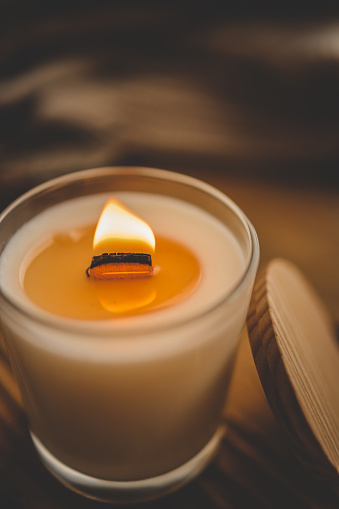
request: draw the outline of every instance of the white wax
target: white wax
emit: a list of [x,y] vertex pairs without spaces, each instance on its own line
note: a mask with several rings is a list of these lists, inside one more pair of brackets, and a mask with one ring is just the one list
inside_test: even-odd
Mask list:
[[[152,324],[185,320],[200,314],[214,306],[234,288],[240,279],[244,270],[245,262],[239,246],[230,230],[218,220],[201,209],[183,201],[168,197],[143,193],[119,192],[113,195],[150,224],[155,234],[176,240],[189,248],[199,260],[202,268],[200,281],[192,293],[185,299],[169,307],[149,313],[121,318],[111,319],[119,327],[123,324],[141,326],[152,320]],[[77,228],[91,223],[95,224],[106,201],[111,195],[101,194],[88,197],[73,199],[48,209],[21,227],[8,244],[0,260],[0,283],[8,297],[28,310],[46,315],[50,314],[38,308],[27,296],[23,287],[23,278],[27,266],[40,249],[44,248],[56,232],[76,233]],[[58,317],[63,322],[71,319]]]

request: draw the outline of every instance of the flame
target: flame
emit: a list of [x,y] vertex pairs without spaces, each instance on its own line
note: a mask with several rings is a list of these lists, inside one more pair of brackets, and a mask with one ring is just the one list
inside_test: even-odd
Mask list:
[[[93,255],[99,255],[105,253],[141,253],[153,255],[155,250],[155,238],[152,230],[146,222],[127,208],[115,198],[110,198],[104,206],[98,221],[93,242]],[[127,314],[150,304],[156,298],[156,291],[151,279],[147,280],[138,280],[131,278],[116,280],[108,278],[107,281],[95,281],[95,290],[101,306],[112,314]]]
[[106,203],[99,218],[94,237],[93,244],[93,248],[94,254],[101,254],[105,252],[128,253],[126,252],[153,254],[155,250],[155,237],[151,228],[146,222],[127,208],[115,198],[110,198]]

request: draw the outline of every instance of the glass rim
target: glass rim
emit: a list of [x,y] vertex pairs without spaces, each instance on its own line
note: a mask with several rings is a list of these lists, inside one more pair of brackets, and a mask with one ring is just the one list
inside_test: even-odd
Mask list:
[[[32,188],[17,198],[0,213],[0,229],[3,220],[13,212],[19,206],[30,199],[56,187],[63,187],[77,180],[83,180],[97,176],[103,177],[113,175],[150,177],[165,181],[170,181],[189,186],[199,190],[213,197],[233,212],[240,221],[248,237],[250,252],[240,277],[235,284],[222,295],[217,301],[198,312],[177,320],[171,320],[171,329],[173,329],[198,320],[215,312],[224,305],[226,301],[230,301],[238,295],[251,277],[255,275],[259,261],[259,244],[256,232],[252,224],[239,206],[230,198],[214,186],[194,177],[172,171],[153,168],[134,166],[107,166],[68,173],[48,180]],[[95,332],[102,337],[110,335],[114,336],[115,331],[124,336],[135,336],[166,329],[169,323],[151,325],[153,320],[148,320],[146,324],[138,322],[137,326],[124,323],[122,327],[112,327],[113,319],[92,320],[67,318],[39,309],[29,309],[22,307],[9,296],[5,294],[0,283],[0,300],[3,312],[7,306],[17,314],[23,316],[30,321],[36,322],[43,326],[89,337]],[[149,316],[162,310],[161,309],[148,312]],[[100,329],[95,326],[100,323]]]

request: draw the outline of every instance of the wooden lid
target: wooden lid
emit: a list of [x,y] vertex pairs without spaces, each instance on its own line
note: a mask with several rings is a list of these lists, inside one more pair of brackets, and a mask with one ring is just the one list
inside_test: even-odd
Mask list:
[[257,370],[268,401],[275,416],[288,435],[292,448],[302,463],[318,478],[339,490],[339,345],[336,339],[333,325],[327,311],[317,295],[297,268],[291,263],[281,259],[274,259],[258,276],[254,289],[247,320],[252,351]]

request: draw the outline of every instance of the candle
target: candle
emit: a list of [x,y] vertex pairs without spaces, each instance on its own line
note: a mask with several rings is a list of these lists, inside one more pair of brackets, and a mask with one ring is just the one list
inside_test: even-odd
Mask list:
[[[258,246],[253,228],[240,210],[218,191],[193,179],[162,171],[135,169],[102,169],[67,176],[42,186],[21,199],[4,213],[0,225],[0,238],[5,246],[0,256],[0,281],[2,292],[2,324],[17,372],[34,442],[46,466],[65,484],[87,495],[108,500],[134,501],[152,498],[176,488],[198,473],[210,460],[220,440],[220,419],[231,375],[238,342],[244,323],[258,260]],[[148,224],[155,235],[152,273],[149,277],[99,281],[85,275],[93,254],[92,243],[96,224],[103,206],[112,196]]]

